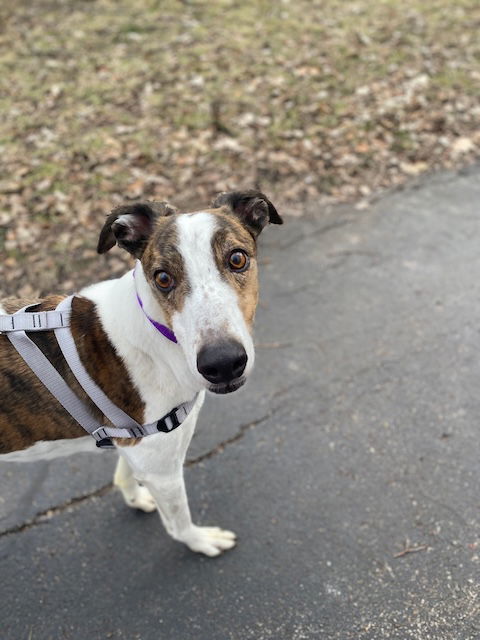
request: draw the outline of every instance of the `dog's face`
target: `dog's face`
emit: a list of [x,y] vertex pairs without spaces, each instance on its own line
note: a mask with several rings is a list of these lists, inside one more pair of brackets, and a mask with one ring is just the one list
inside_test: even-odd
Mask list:
[[245,381],[253,366],[254,352],[251,330],[258,298],[256,239],[263,228],[269,223],[281,224],[282,220],[271,202],[259,191],[225,193],[216,198],[211,209],[181,214],[166,203],[137,203],[119,207],[109,216],[100,236],[98,248],[100,253],[107,251],[116,243],[140,260],[149,298],[146,304],[153,313],[174,331],[192,374],[202,386],[216,393],[227,393],[238,389]]

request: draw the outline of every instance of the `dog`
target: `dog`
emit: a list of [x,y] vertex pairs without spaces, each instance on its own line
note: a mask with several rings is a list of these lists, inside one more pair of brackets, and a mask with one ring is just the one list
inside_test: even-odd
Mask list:
[[[183,477],[184,460],[207,389],[216,394],[232,393],[244,384],[254,365],[254,347],[251,334],[258,298],[257,237],[266,225],[283,223],[273,204],[262,192],[253,191],[221,193],[208,209],[183,214],[165,202],[134,202],[117,207],[106,219],[97,244],[101,255],[117,245],[136,259],[136,268],[117,279],[107,280],[85,287],[71,302],[70,331],[83,368],[105,396],[138,425],[151,424],[182,403],[190,403],[189,412],[181,427],[166,433],[158,432],[144,437],[110,438],[119,455],[113,483],[120,490],[127,505],[148,512],[157,509],[169,536],[187,545],[191,550],[213,557],[235,546],[235,533],[216,527],[197,526],[192,522]],[[95,449],[95,441],[48,390],[4,334],[0,334],[0,460],[17,462],[49,459]],[[101,426],[111,424],[74,376],[52,331],[32,331],[27,333]],[[13,314],[32,301],[9,299],[0,301],[0,315]],[[55,309],[63,296],[49,296],[35,303],[35,314]]]

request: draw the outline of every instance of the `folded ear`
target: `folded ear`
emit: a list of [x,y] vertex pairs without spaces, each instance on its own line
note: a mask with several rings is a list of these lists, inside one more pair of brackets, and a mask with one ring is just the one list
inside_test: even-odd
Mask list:
[[225,192],[218,195],[213,201],[212,206],[215,207],[227,206],[256,237],[268,223],[279,224],[284,224],[282,219],[269,199],[261,192],[254,190],[242,191]]
[[98,253],[104,253],[108,251],[116,244],[138,258],[142,255],[154,225],[155,220],[159,217],[173,215],[177,210],[166,202],[137,202],[116,207],[107,218],[99,238],[97,249]]

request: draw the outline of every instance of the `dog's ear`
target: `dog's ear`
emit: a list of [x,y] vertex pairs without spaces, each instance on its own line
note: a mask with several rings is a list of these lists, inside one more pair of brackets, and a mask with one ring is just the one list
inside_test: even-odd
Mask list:
[[173,215],[177,210],[166,202],[137,202],[116,207],[107,218],[99,238],[97,249],[98,253],[104,253],[108,251],[116,244],[120,247],[125,249],[135,257],[140,258],[151,234],[155,220],[159,217]]
[[227,206],[256,237],[268,223],[279,224],[283,224],[283,221],[271,201],[261,192],[254,190],[247,191],[237,191],[220,193],[214,200],[211,206],[216,207]]

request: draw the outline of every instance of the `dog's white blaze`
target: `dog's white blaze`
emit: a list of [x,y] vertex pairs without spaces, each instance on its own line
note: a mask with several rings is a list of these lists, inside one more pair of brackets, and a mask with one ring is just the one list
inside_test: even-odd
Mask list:
[[213,236],[218,227],[215,215],[205,212],[180,215],[176,221],[178,233],[178,250],[182,256],[190,288],[181,311],[173,314],[172,321],[173,329],[184,352],[191,371],[203,379],[197,370],[197,354],[203,345],[222,339],[236,339],[243,345],[248,357],[245,375],[250,373],[254,360],[254,345],[247,325],[239,305],[237,293],[221,276],[214,258],[212,243]]

